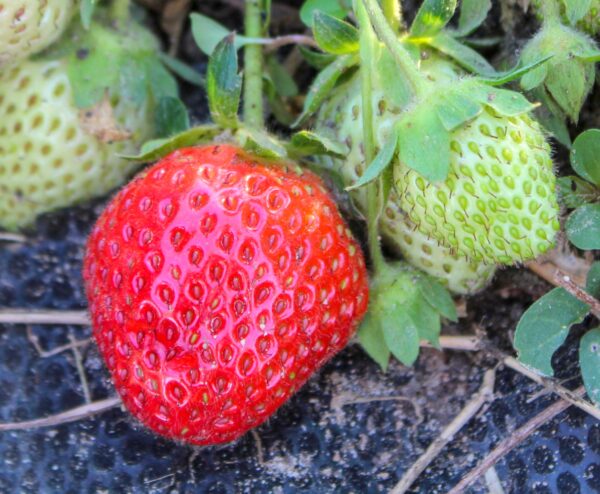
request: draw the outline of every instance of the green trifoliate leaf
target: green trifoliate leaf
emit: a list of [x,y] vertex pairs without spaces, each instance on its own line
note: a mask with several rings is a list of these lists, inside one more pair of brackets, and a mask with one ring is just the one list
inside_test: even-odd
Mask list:
[[552,376],[553,372],[551,361],[552,355],[564,342],[572,325],[581,322],[589,310],[588,306],[571,295],[565,290],[561,288],[555,288],[535,302],[523,315],[517,326],[515,334],[514,345],[519,354],[519,361],[543,375]]
[[206,88],[211,116],[215,122],[225,127],[237,125],[237,113],[241,95],[242,79],[238,72],[237,54],[234,44],[234,35],[229,35],[217,44],[209,61],[207,71]]
[[81,0],[80,7],[80,14],[81,22],[83,26],[86,31],[90,27],[94,11],[97,4],[99,0]]
[[600,299],[600,261],[595,261],[592,265],[587,275],[586,284],[586,291],[595,298]]
[[370,163],[362,176],[352,185],[346,188],[346,190],[353,190],[363,186],[379,177],[390,164],[395,156],[397,148],[398,138],[397,133],[392,132],[387,141],[377,154],[372,163]]
[[180,99],[168,96],[160,99],[158,102],[155,114],[156,128],[156,136],[167,137],[183,132],[188,129],[190,125],[188,113],[186,107]]
[[313,34],[318,45],[323,51],[338,55],[353,53],[358,51],[359,47],[359,34],[357,29],[350,24],[344,21],[320,11],[316,11],[313,16]]
[[482,24],[492,6],[491,0],[462,0],[460,10],[460,14],[458,22],[458,29],[452,33],[453,35],[459,37],[464,37],[470,34]]
[[473,100],[470,95],[460,90],[456,90],[440,95],[439,102],[436,106],[437,112],[440,119],[446,130],[451,131],[456,129],[479,115],[482,110],[482,105]]
[[417,13],[410,30],[410,35],[415,38],[429,37],[435,35],[441,31],[451,19],[457,7],[457,0],[425,0]]
[[565,176],[557,179],[559,203],[570,209],[574,209],[589,203],[600,200],[600,190],[596,187],[588,182],[576,176]]
[[473,73],[485,76],[490,76],[496,73],[495,69],[479,53],[458,41],[447,33],[442,32],[426,40],[427,43],[434,48],[455,60],[461,66]]
[[121,156],[127,159],[143,162],[149,162],[157,160],[176,150],[189,146],[206,143],[213,141],[215,137],[222,133],[222,129],[215,125],[206,125],[192,128],[171,137],[151,140],[145,143],[137,155]]
[[343,144],[339,143],[310,131],[303,130],[293,135],[290,140],[288,147],[288,152],[293,155],[300,156],[328,155],[333,157],[342,158],[347,155],[348,151],[347,147]]
[[388,366],[391,353],[386,343],[381,325],[375,319],[369,311],[365,316],[358,331],[358,338],[361,345],[370,357],[385,371]]
[[570,24],[574,25],[586,15],[590,9],[592,4],[592,0],[562,0],[565,7],[565,12]]
[[300,10],[300,17],[303,23],[308,27],[312,27],[313,16],[316,11],[321,11],[339,19],[343,19],[349,13],[351,6],[351,0],[306,0]]
[[355,54],[350,55],[342,55],[334,62],[329,65],[317,75],[308,92],[305,99],[303,111],[292,127],[297,127],[318,110],[323,102],[330,94],[341,75],[357,64],[358,58]]
[[569,239],[577,248],[584,250],[593,250],[600,249],[600,204],[587,204],[576,209],[569,217],[566,224],[566,232]]
[[600,406],[600,328],[596,328],[587,332],[580,341],[579,354],[580,365],[582,376],[586,391],[591,400],[598,406]]
[[570,157],[572,167],[579,176],[592,183],[600,186],[600,129],[591,129],[585,131],[578,136],[575,140],[572,147]]
[[424,276],[419,282],[419,288],[422,295],[427,301],[439,314],[452,321],[456,322],[458,319],[456,307],[448,290],[435,280],[429,276]]
[[399,155],[401,163],[415,170],[430,182],[444,181],[447,176],[450,166],[450,134],[444,126],[436,111],[428,105],[421,104],[403,116],[398,123],[398,137]]

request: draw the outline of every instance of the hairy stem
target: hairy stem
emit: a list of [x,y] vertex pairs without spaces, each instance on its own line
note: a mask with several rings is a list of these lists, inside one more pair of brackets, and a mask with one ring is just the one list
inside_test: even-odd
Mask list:
[[549,24],[561,23],[560,16],[560,11],[559,6],[556,0],[543,0],[541,3],[541,9],[544,23]]
[[[372,63],[374,56],[372,49],[375,39],[371,26],[363,6],[358,1],[357,6],[357,14],[360,26],[360,58],[362,109],[362,119],[365,165],[370,166],[376,156],[376,148],[374,134],[372,96]],[[367,203],[368,243],[375,276],[385,270],[385,262],[379,240],[379,219],[381,207],[379,199],[379,193],[381,178],[367,186]]]
[[403,27],[403,19],[402,8],[400,0],[383,0],[382,3],[383,12],[391,27],[395,32],[399,32]]
[[428,82],[420,73],[416,65],[408,53],[398,39],[396,34],[390,26],[376,0],[360,0],[365,8],[370,21],[378,37],[386,46],[394,58],[399,67],[410,84],[414,95],[418,97],[423,95]]
[[117,26],[120,28],[124,27],[129,19],[130,13],[130,0],[113,0],[110,9],[110,16],[112,20],[116,22]]
[[[244,51],[244,120],[247,125],[254,128],[260,129],[264,127],[263,100],[263,48],[258,44],[251,43],[246,45]],[[254,38],[261,38],[263,34],[262,19],[262,0],[245,0],[245,33],[247,37]]]

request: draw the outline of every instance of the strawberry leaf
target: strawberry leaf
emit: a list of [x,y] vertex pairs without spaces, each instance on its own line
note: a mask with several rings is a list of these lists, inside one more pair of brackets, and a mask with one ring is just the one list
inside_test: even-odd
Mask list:
[[496,71],[479,53],[460,42],[445,32],[442,32],[430,38],[426,41],[432,47],[455,60],[460,65],[469,71],[479,75],[488,76],[494,75]]
[[358,338],[361,345],[368,355],[385,371],[389,365],[390,351],[385,341],[381,325],[375,319],[369,312],[365,316],[358,331]]
[[314,11],[312,28],[314,36],[317,43],[323,51],[338,55],[353,53],[358,51],[359,47],[359,34],[357,29],[350,24],[344,21],[320,11]]
[[457,7],[457,0],[425,0],[418,11],[416,16],[411,26],[410,33],[411,37],[417,38],[434,36],[442,30],[451,19]]
[[406,113],[398,123],[398,137],[399,155],[401,163],[418,172],[430,182],[444,181],[447,176],[450,166],[450,135],[442,123],[437,113],[428,105],[420,105],[411,111]]
[[323,69],[328,65],[332,63],[336,58],[334,55],[311,50],[304,46],[299,45],[298,48],[303,57],[308,64],[313,67],[319,70]]
[[170,71],[192,85],[202,86],[204,85],[204,81],[201,75],[192,67],[179,60],[164,53],[159,53],[159,58]]
[[552,355],[564,342],[571,326],[581,322],[589,310],[588,306],[571,295],[565,290],[561,288],[556,288],[543,296],[527,309],[518,323],[515,334],[514,345],[518,352],[520,361],[524,364],[543,375],[552,376],[553,372],[551,361]]
[[310,87],[305,99],[303,111],[292,127],[298,127],[317,110],[318,110],[322,103],[330,94],[341,75],[357,64],[358,58],[355,54],[350,55],[342,55],[318,74]]
[[593,250],[600,249],[600,203],[594,204],[587,204],[580,207],[573,212],[568,219],[566,225],[566,231],[568,239],[578,248],[584,250]]
[[461,5],[458,23],[458,29],[452,33],[454,36],[461,37],[467,36],[477,29],[483,22],[492,6],[491,0],[462,0]]
[[439,314],[452,321],[456,322],[458,318],[455,305],[450,294],[446,288],[429,276],[424,276],[419,281],[418,285],[422,295],[427,301]]
[[313,20],[313,16],[316,11],[321,11],[339,19],[344,18],[350,10],[351,1],[337,0],[306,0],[300,10],[300,17],[303,23],[308,27],[312,27]]
[[232,34],[223,39],[216,47],[209,61],[207,72],[206,88],[211,116],[215,122],[225,127],[235,127],[237,123],[237,115],[240,99],[242,83],[242,79],[238,72],[237,54],[234,44],[235,36]]
[[591,400],[598,406],[600,406],[600,328],[596,328],[589,331],[581,338],[579,350],[579,356],[581,372],[586,391]]
[[193,145],[210,142],[217,136],[223,132],[221,128],[215,125],[204,125],[189,129],[181,133],[168,138],[155,139],[144,143],[140,151],[137,155],[121,155],[121,157],[135,161],[146,162],[154,161],[168,154],[181,148]]
[[[209,17],[196,13],[190,14],[192,34],[195,41],[200,50],[207,56],[211,56],[218,43],[222,41],[226,36],[230,35],[231,31]],[[241,35],[236,35],[233,44],[236,50],[243,46],[257,40]]]
[[587,275],[586,284],[586,291],[591,295],[596,298],[600,298],[600,261],[595,261],[592,265]]
[[352,185],[346,188],[348,191],[356,189],[363,186],[379,177],[390,164],[392,161],[396,153],[398,140],[398,136],[396,132],[392,132],[389,138],[382,148],[379,151],[372,162],[368,166],[363,175]]
[[574,209],[589,203],[596,201],[600,199],[600,190],[588,182],[576,176],[565,176],[557,179],[559,202],[569,209]]
[[348,151],[346,146],[342,144],[310,131],[303,130],[293,135],[289,141],[288,150],[290,154],[300,156],[327,155],[339,158],[346,156]]
[[580,134],[575,140],[570,155],[571,165],[577,174],[584,179],[596,185],[600,186],[600,129],[589,129]]

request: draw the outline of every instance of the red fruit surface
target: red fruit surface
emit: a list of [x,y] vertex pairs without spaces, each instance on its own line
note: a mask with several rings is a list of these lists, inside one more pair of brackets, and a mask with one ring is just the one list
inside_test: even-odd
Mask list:
[[84,262],[84,276],[95,338],[119,393],[130,412],[152,430],[167,437],[201,445],[229,442],[266,420],[330,357],[344,347],[355,331],[368,305],[368,279],[362,252],[343,221],[336,206],[316,176],[293,165],[264,165],[234,146],[222,145],[183,149],[173,153],[136,178],[117,195],[99,219],[89,239]]

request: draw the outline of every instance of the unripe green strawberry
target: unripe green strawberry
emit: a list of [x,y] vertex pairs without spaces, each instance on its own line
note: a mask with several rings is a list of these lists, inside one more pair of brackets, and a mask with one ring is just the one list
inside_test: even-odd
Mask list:
[[76,0],[0,0],[0,66],[23,59],[44,49],[60,37],[76,9]]
[[124,182],[137,165],[117,157],[117,153],[133,154],[139,145],[150,136],[152,126],[148,124],[147,108],[133,105],[123,98],[110,103],[120,129],[132,133],[127,139],[113,142],[104,142],[83,127],[79,109],[74,104],[72,91],[64,60],[52,61],[27,61],[10,69],[0,76],[0,226],[12,230],[30,224],[38,214],[68,205],[78,201],[103,194]]
[[[559,225],[557,219],[558,209],[555,191],[555,181],[549,147],[538,124],[526,115],[508,118],[497,114],[487,105],[478,117],[451,132],[451,153],[450,172],[444,183],[429,183],[420,175],[396,160],[392,163],[397,193],[396,206],[404,211],[422,234],[435,240],[456,254],[474,262],[511,264],[534,258],[550,248]],[[338,160],[334,163],[350,186],[363,174],[365,165],[362,145],[360,77],[356,76],[336,90],[334,96],[321,108],[316,131],[346,144],[350,150],[346,160]],[[389,107],[381,87],[374,87],[373,98],[377,147],[383,147],[399,117],[400,109]],[[360,208],[364,206],[364,192],[359,190],[354,196]],[[381,232],[387,236],[385,225]]]

